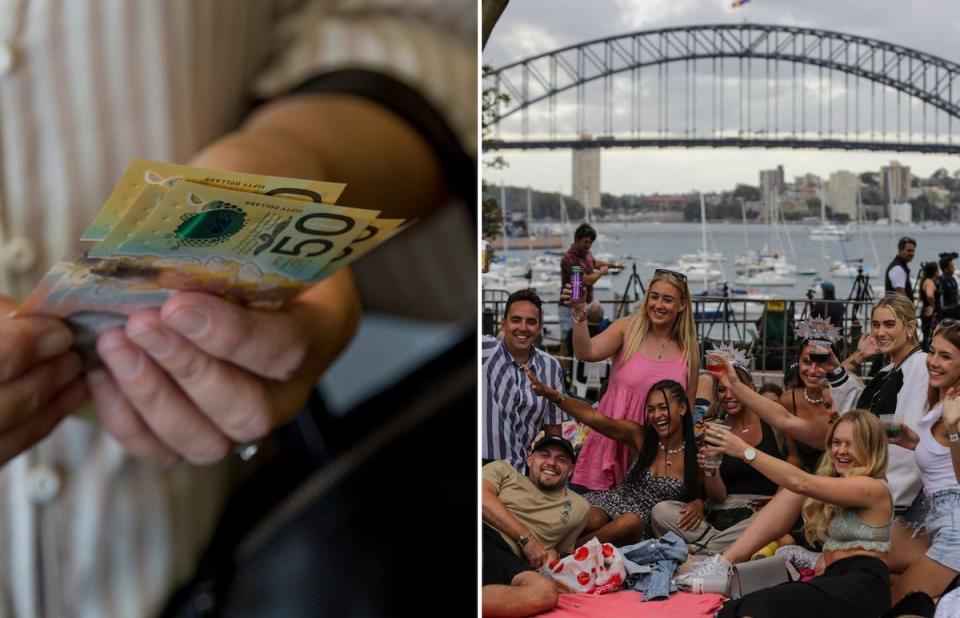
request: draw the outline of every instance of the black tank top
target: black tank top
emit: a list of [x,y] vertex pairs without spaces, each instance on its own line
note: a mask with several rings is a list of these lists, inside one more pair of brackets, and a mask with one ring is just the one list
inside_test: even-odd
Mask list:
[[[751,494],[772,496],[779,486],[767,478],[750,465],[735,457],[724,457],[719,468],[720,475],[724,482],[728,494]],[[771,427],[761,420],[762,439],[755,449],[782,460],[783,457],[779,450],[774,432]]]
[[[801,466],[807,473],[815,474],[820,459],[824,452],[823,450],[814,448],[799,440],[794,440],[796,450],[801,462]],[[792,389],[791,392],[793,407],[793,414],[797,416],[796,389]]]

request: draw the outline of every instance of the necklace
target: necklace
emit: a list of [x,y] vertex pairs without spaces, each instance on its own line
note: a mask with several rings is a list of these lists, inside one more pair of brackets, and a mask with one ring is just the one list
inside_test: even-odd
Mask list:
[[667,449],[661,440],[659,443],[659,448],[666,453],[665,464],[668,467],[672,467],[672,462],[669,457],[669,455],[681,453],[685,450],[685,443],[681,443],[680,447],[673,449]]
[[823,402],[824,400],[822,393],[819,399],[813,399],[807,395],[806,387],[802,389],[804,397],[808,403],[815,405]]
[[650,335],[657,341],[659,345],[658,352],[656,358],[657,360],[661,360],[664,351],[666,346],[670,343],[669,337],[666,341],[662,341],[655,335],[650,330]]

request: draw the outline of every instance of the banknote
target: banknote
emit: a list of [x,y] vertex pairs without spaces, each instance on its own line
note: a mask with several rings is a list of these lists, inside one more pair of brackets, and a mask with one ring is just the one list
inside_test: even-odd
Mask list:
[[350,264],[400,231],[405,219],[383,219],[379,218],[368,224],[362,233],[355,238],[341,253],[332,259],[318,276],[317,279],[322,279],[339,269]]
[[99,241],[104,239],[110,230],[120,219],[145,186],[151,185],[163,187],[169,187],[181,180],[212,186],[259,194],[283,196],[292,199],[335,204],[346,185],[341,183],[288,178],[206,169],[152,160],[134,159],[93,221],[81,237],[81,241]]
[[[120,225],[102,241],[110,255],[186,258],[202,261],[212,257],[232,256],[236,262],[258,273],[282,275],[296,280],[313,281],[324,271],[324,267],[343,252],[376,218],[378,211],[300,201],[212,187],[181,181],[168,190],[160,202],[151,208],[144,219],[130,229]],[[90,256],[101,257],[105,254],[94,249]],[[134,205],[131,215],[138,217],[138,207]],[[146,201],[152,201],[153,194],[144,193]]]

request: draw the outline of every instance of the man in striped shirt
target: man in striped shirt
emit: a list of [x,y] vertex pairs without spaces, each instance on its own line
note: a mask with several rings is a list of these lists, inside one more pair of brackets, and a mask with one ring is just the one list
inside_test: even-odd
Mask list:
[[482,343],[483,382],[482,401],[484,415],[482,457],[483,464],[496,460],[505,460],[522,473],[525,469],[525,461],[531,446],[542,425],[546,435],[560,435],[563,413],[553,403],[534,395],[524,374],[524,368],[529,367],[543,383],[558,391],[563,391],[563,374],[559,361],[534,347],[541,333],[542,317],[541,299],[531,290],[521,290],[509,295],[501,328],[504,336],[500,342],[492,337],[485,337]]

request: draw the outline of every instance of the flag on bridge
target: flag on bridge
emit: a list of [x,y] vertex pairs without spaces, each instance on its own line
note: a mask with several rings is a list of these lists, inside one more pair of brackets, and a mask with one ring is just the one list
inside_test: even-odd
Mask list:
[[731,8],[735,9],[741,7],[747,3],[751,1],[749,0],[736,0],[732,3]]

